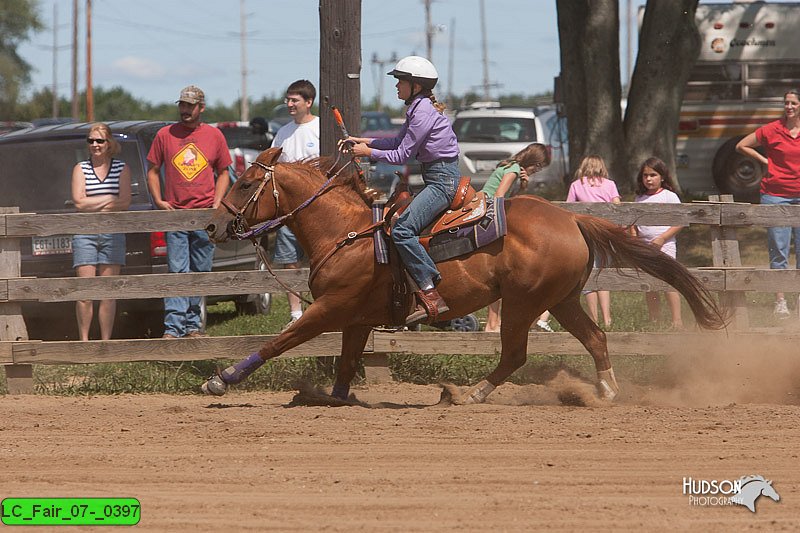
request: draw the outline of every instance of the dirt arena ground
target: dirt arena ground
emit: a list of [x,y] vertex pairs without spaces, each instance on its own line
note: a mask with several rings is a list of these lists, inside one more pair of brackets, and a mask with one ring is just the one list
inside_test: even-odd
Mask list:
[[[221,399],[196,396],[137,395],[90,397],[0,396],[0,497],[136,497],[143,505],[139,531],[459,531],[608,530],[799,531],[800,525],[800,405],[797,359],[760,362],[761,374],[741,362],[700,369],[702,380],[675,366],[682,385],[642,387],[622,382],[624,394],[611,406],[593,399],[592,386],[562,374],[545,385],[503,385],[482,406],[439,406],[440,387],[393,384],[356,388],[356,396],[373,407],[293,406],[293,393],[230,393]],[[683,492],[683,477],[706,480],[736,479],[757,473],[771,480],[781,499],[758,498],[756,514],[741,506],[697,506]]]

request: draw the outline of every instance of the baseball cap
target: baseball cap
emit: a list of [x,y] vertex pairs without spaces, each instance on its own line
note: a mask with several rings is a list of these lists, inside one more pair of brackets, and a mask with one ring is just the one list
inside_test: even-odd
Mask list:
[[184,102],[192,104],[204,103],[204,93],[199,87],[192,85],[186,87],[181,90],[179,98],[176,103]]

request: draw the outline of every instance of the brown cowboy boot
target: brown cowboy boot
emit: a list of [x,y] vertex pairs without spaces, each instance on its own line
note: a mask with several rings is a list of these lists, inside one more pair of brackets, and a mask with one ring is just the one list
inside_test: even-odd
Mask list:
[[427,318],[427,323],[431,324],[437,321],[440,314],[448,312],[449,308],[444,300],[435,288],[427,290],[420,290],[415,293],[418,300],[418,303],[414,312],[406,318],[406,324],[412,324]]

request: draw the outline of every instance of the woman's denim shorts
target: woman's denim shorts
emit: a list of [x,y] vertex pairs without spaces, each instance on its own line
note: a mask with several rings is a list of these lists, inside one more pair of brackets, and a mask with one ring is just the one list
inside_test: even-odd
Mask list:
[[126,243],[125,234],[98,234],[96,235],[74,235],[72,243],[73,257],[73,267],[88,265],[106,264],[111,265],[125,265]]

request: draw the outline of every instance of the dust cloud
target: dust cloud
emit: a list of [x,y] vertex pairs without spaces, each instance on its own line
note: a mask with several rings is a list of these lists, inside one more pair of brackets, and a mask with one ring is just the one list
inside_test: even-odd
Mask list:
[[[735,404],[757,404],[800,405],[800,350],[766,335],[759,338],[753,336],[711,337],[699,343],[697,335],[687,339],[687,343],[680,354],[673,353],[652,364],[652,375],[646,376],[645,383],[626,380],[625,372],[618,367],[616,374],[621,390],[614,403],[633,405],[676,407],[702,407]],[[555,373],[536,380],[539,384],[523,385],[503,384],[487,399],[487,403],[510,405],[572,405],[592,407],[610,405],[597,397],[594,376],[587,378],[562,367]]]
[[765,335],[759,338],[744,339],[738,336],[733,340],[695,347],[688,343],[685,353],[670,356],[650,385],[621,384],[624,392],[620,400],[625,403],[652,405],[701,407],[714,405],[741,404],[764,404],[795,405],[800,404],[800,350]]

